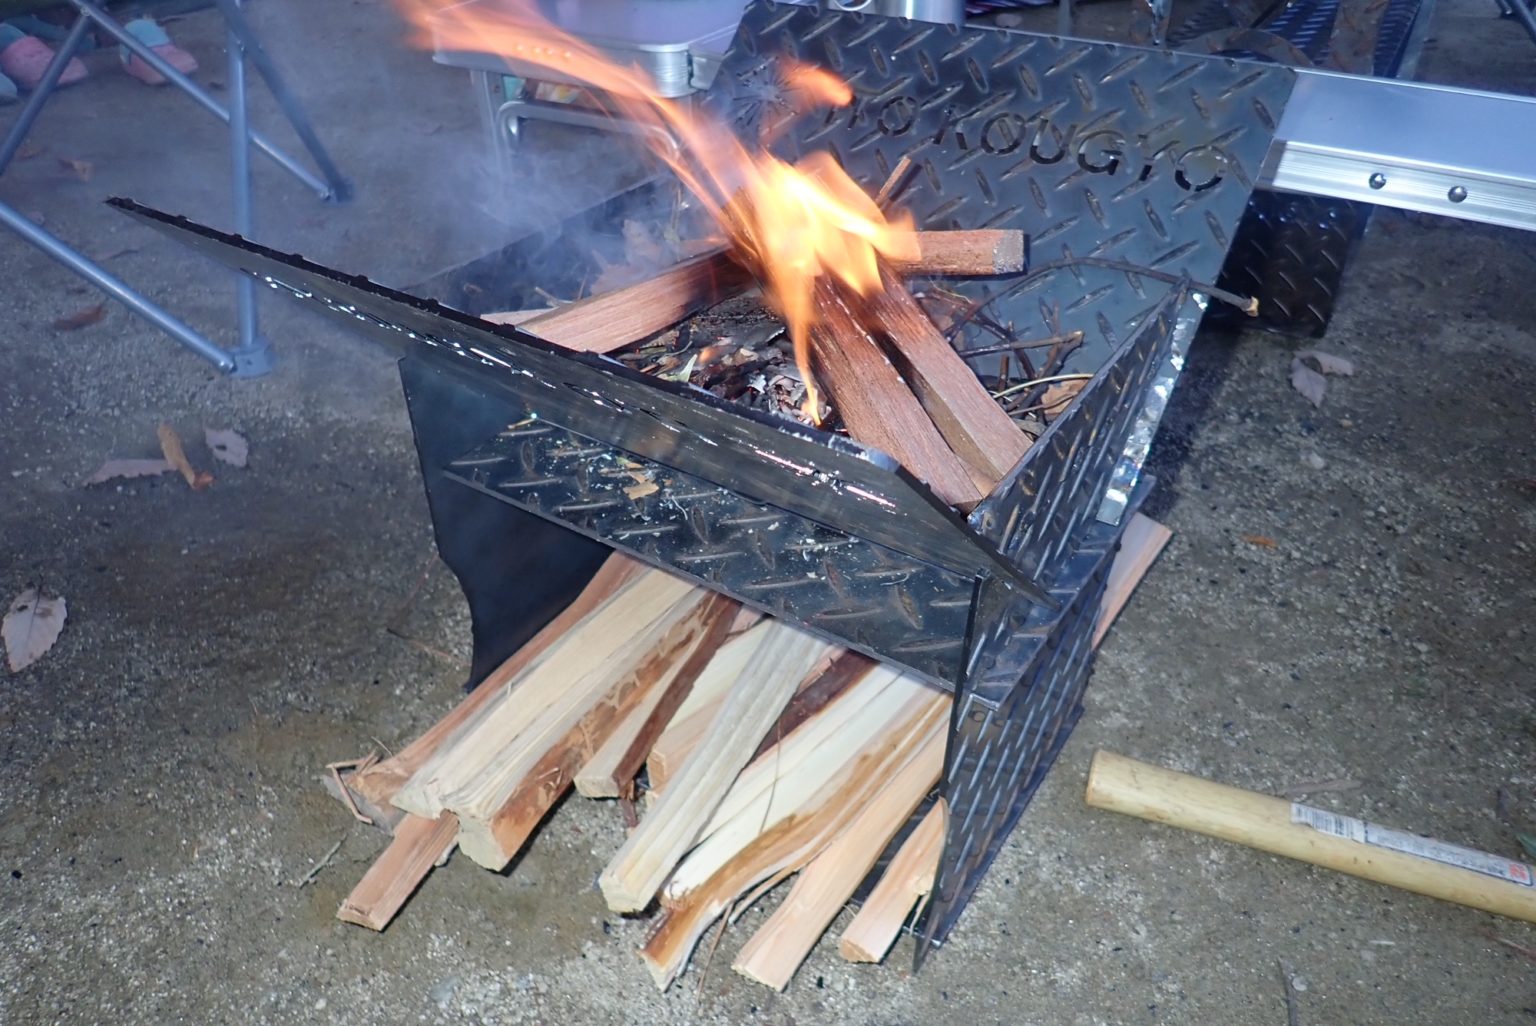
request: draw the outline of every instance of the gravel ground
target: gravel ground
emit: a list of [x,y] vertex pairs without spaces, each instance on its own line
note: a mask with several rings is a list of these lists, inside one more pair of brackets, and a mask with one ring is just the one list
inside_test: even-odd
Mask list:
[[[1292,968],[1300,1023],[1536,1022],[1536,966],[1488,935],[1536,948],[1533,928],[1082,806],[1087,759],[1100,746],[1262,791],[1344,780],[1311,802],[1494,851],[1515,853],[1515,832],[1536,828],[1536,674],[1532,666],[1536,509],[1536,309],[1528,300],[1536,243],[1521,233],[1383,213],[1361,247],[1325,348],[1357,363],[1315,409],[1287,386],[1293,339],[1202,334],[1156,447],[1154,509],[1176,535],[1103,648],[1082,723],[946,948],[915,978],[906,941],[886,967],[848,967],[823,943],[782,996],[737,979],[726,966],[748,929],[727,934],[710,968],[657,995],[633,951],[645,925],[605,914],[592,878],[623,833],[616,809],[568,801],[506,876],[452,860],[382,936],[338,923],[332,913],[384,841],[348,816],[316,783],[323,763],[406,742],[453,703],[468,655],[468,614],[450,575],[434,566],[425,503],[394,368],[385,355],[281,306],[265,312],[282,363],[264,380],[228,381],[114,305],[98,325],[61,332],[52,323],[98,301],[85,285],[15,240],[0,248],[0,597],[37,582],[69,600],[69,626],[48,656],[0,685],[0,1022],[969,1023],[1285,1023],[1279,962]],[[492,200],[465,79],[402,49],[385,3],[265,0],[251,8],[361,193],[351,207],[324,207],[268,166],[258,168],[263,238],[340,267],[404,284],[476,255],[604,184],[560,173],[561,190]],[[225,224],[223,134],[177,94],[139,88],[97,54],[91,80],[57,97],[0,195],[225,342],[231,290],[195,258],[98,204],[116,194]],[[1491,3],[1443,3],[1422,75],[1435,80],[1529,92],[1533,50]],[[154,456],[157,423],[173,423],[218,483],[196,494],[172,477],[85,488],[80,482],[107,457]],[[224,77],[216,22],[206,11],[173,25],[214,84]],[[553,134],[536,145],[530,180],[609,151]],[[205,427],[239,429],[252,443],[247,469],[215,465],[200,440]],[[384,630],[426,570],[429,576],[404,622],[414,645]],[[342,847],[307,887],[293,885],[338,840]],[[612,181],[627,172],[617,155],[602,164]],[[93,164],[82,182],[59,159]],[[257,119],[287,140],[264,102]]]

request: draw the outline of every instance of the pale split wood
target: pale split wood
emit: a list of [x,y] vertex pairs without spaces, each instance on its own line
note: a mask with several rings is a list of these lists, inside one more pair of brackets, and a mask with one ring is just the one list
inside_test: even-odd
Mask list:
[[460,819],[459,845],[466,855],[485,867],[500,870],[517,854],[547,812],[570,785],[575,772],[623,718],[645,687],[681,666],[684,673],[698,673],[721,634],[721,620],[734,611],[731,600],[702,589],[691,589],[653,626],[637,634],[618,656],[581,680],[571,681],[569,689],[495,758],[485,772],[465,789],[465,801],[451,795],[446,801]]
[[893,837],[937,782],[942,773],[946,741],[942,722],[934,727],[911,757],[868,804],[861,807],[852,821],[799,874],[784,901],[743,946],[732,966],[738,973],[781,991]]
[[706,738],[604,871],[599,882],[610,909],[631,913],[644,909],[683,853],[692,845],[762,737],[769,730],[803,678],[832,646],[784,623],[774,622],[723,702]]
[[882,961],[898,937],[915,903],[932,889],[943,851],[947,819],[947,804],[940,797],[906,838],[840,938],[838,951],[847,961],[873,963]]
[[947,694],[914,680],[916,689],[872,744],[856,751],[834,746],[831,751],[842,756],[842,768],[827,772],[827,783],[793,815],[783,818],[758,836],[701,885],[676,898],[669,897],[665,910],[642,950],[642,956],[659,987],[665,989],[681,970],[705,929],[739,896],[761,881],[789,869],[799,868],[820,852],[879,791],[898,768],[906,763],[923,737],[944,731],[949,703]]
[[631,800],[635,793],[635,780],[655,739],[666,727],[678,707],[686,700],[699,676],[709,664],[734,625],[739,604],[716,594],[712,600],[717,605],[708,629],[700,638],[689,656],[673,666],[664,680],[652,689],[659,697],[655,702],[646,702],[637,728],[625,731],[609,741],[588,763],[589,787],[599,787],[593,780],[599,772],[604,775],[600,787],[610,796]]
[[657,795],[680,768],[714,721],[721,703],[733,684],[746,669],[753,653],[772,628],[773,620],[763,620],[725,642],[696,680],[691,690],[652,745],[646,760],[651,794]]
[[[804,679],[772,730],[765,735],[754,755],[754,759],[784,737],[813,712],[863,673],[859,660],[866,658],[839,648],[831,648]],[[652,798],[659,794],[702,739],[723,697],[723,688],[706,696],[706,703],[684,706],[652,747],[646,759],[648,774],[648,793]],[[724,671],[739,673],[739,669],[731,671],[731,661],[721,660]],[[715,664],[711,663],[711,673],[715,672]]]
[[[575,774],[574,784],[579,794],[592,798],[615,798],[632,795],[633,779],[655,739],[667,725],[676,709],[692,691],[697,675],[682,673],[683,664],[677,663],[651,686],[601,745]],[[641,749],[638,760],[633,757],[636,748]]]
[[[624,595],[634,601],[608,607],[619,617],[596,615],[574,631],[564,644],[586,649],[596,657],[559,663],[560,676],[535,671],[503,700],[524,707],[519,716],[506,718],[507,732],[486,733],[485,738],[466,738],[461,748],[484,747],[489,753],[474,774],[459,774],[453,787],[443,789],[442,802],[463,818],[488,814],[501,804],[553,739],[564,735],[590,705],[608,695],[622,681],[630,692],[638,686],[637,674],[662,649],[666,660],[675,655],[675,646],[687,643],[687,632],[666,644],[676,626],[697,627],[690,619],[710,593],[677,580],[657,580],[658,588],[644,589],[646,596]],[[547,701],[532,692],[536,678],[551,677]],[[461,762],[477,756],[479,750],[462,752]],[[616,647],[605,644],[606,638],[596,636],[600,632],[618,641]]]
[[916,693],[917,684],[892,667],[879,666],[808,722],[757,757],[734,780],[690,854],[666,888],[667,901],[680,896],[707,879],[757,835],[798,810],[811,797],[824,789],[831,774],[848,762],[849,754],[876,742],[892,722],[899,722],[901,704]]
[[537,720],[571,684],[606,665],[633,637],[664,615],[693,586],[660,570],[649,570],[622,585],[616,593],[567,632],[539,658],[505,686],[472,722],[468,723],[403,785],[394,797],[394,805],[418,815],[434,817],[446,807],[444,796],[456,793],[483,770],[511,740]]
[[1093,640],[1095,648],[1126,604],[1135,588],[1171,538],[1172,530],[1139,512],[1134,514],[1122,537],[1120,549],[1112,563]]
[[435,819],[407,815],[397,827],[393,839],[341,904],[336,914],[338,919],[381,932],[434,867],[451,851],[459,825],[452,814],[445,814]]
[[608,692],[598,698],[562,737],[549,744],[517,784],[504,803],[489,816],[473,818],[461,815],[459,841],[464,853],[479,864],[500,870],[524,847],[534,830],[570,785],[575,773],[626,715],[648,679],[675,673],[685,677],[696,675],[713,650],[735,610],[733,601],[707,592],[695,608],[696,615],[676,626],[634,673],[619,680]]
[[348,786],[375,805],[388,805],[402,785],[455,734],[467,723],[475,719],[504,686],[566,633],[573,626],[613,595],[622,585],[645,569],[644,564],[615,552],[602,565],[589,583],[569,605],[462,699],[451,712],[399,752],[348,779]]

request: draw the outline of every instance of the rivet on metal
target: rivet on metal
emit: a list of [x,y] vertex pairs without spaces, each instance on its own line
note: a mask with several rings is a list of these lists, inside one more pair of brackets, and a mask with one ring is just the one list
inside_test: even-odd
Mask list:
[[1368,180],[1369,187],[1375,190],[1379,190],[1385,187],[1387,183],[1387,179],[1385,175],[1379,172],[1371,174]]
[[1466,200],[1468,196],[1468,190],[1463,186],[1458,185],[1453,187],[1448,191],[1447,196],[1450,202],[1455,203],[1460,203]]

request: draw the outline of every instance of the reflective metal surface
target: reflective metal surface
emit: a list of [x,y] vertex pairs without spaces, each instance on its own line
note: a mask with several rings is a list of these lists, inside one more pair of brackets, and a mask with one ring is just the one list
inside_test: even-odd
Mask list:
[[[1299,72],[1296,88],[1282,118],[1260,183],[1267,188],[1364,202],[1529,230],[1536,229],[1536,99],[1428,84],[1364,78],[1308,69]],[[1379,174],[1380,188],[1371,184]]]

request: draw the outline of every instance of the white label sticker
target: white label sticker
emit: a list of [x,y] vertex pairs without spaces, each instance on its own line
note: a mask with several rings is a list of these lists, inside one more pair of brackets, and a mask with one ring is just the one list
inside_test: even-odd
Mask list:
[[1484,852],[1368,823],[1359,819],[1292,802],[1290,818],[1292,823],[1304,825],[1328,835],[1450,865],[1529,887],[1536,887],[1536,869],[1526,864]]
[[1525,886],[1536,886],[1536,872],[1526,864],[1484,852],[1367,823],[1365,841],[1369,844],[1469,870]]
[[1361,820],[1298,803],[1291,803],[1291,823],[1304,825],[1325,834],[1363,843],[1366,839],[1365,823]]

